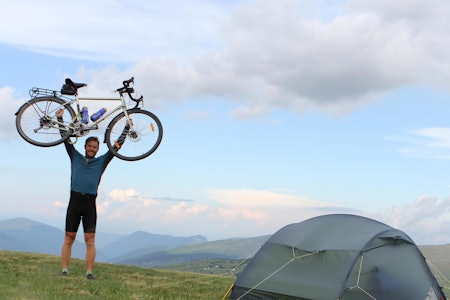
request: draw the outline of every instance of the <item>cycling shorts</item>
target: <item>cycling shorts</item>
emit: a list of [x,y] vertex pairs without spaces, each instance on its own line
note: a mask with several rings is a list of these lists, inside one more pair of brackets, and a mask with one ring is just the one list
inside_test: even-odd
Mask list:
[[96,205],[96,199],[97,195],[86,194],[73,191],[71,191],[70,199],[69,204],[67,209],[66,220],[66,224],[65,228],[66,232],[77,232],[81,221],[83,224],[83,228],[85,233],[95,233],[96,229],[97,216]]

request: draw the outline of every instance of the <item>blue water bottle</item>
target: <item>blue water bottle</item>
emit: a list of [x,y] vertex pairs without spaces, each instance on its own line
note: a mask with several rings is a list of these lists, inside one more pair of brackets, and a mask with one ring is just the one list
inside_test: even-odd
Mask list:
[[88,108],[85,105],[82,109],[81,114],[82,118],[82,122],[86,124],[89,122]]
[[101,117],[103,116],[103,115],[107,110],[106,108],[102,108],[91,116],[91,120],[95,122],[97,120]]

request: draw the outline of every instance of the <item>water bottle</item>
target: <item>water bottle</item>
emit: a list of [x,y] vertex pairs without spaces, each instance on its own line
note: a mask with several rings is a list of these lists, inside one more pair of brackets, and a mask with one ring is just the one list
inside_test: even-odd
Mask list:
[[107,110],[106,108],[102,108],[91,116],[91,120],[95,122],[97,120],[103,116],[103,115]]
[[81,114],[82,118],[82,122],[86,124],[89,122],[88,108],[85,105],[82,109]]

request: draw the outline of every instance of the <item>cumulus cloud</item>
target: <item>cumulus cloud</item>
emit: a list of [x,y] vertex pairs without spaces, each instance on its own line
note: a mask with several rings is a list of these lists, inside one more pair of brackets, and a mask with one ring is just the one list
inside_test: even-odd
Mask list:
[[9,140],[18,136],[15,126],[15,117],[14,115],[24,100],[22,99],[16,99],[14,89],[10,87],[4,87],[0,89],[0,107],[3,107],[0,111],[0,138],[3,140]]
[[[122,190],[116,189],[108,194],[99,196],[98,202],[99,220],[109,228],[133,230],[146,230],[150,232],[189,235],[203,234],[212,239],[222,239],[232,237],[247,237],[271,234],[288,224],[300,222],[307,219],[321,215],[339,213],[348,213],[369,217],[406,232],[419,244],[439,244],[448,243],[450,236],[448,230],[450,215],[450,197],[440,200],[434,197],[424,196],[412,202],[399,205],[375,212],[357,210],[309,199],[299,196],[260,190],[221,190],[215,191],[211,190],[206,192],[208,200],[202,203],[172,199],[168,201],[157,197],[147,197],[132,189]],[[61,207],[61,203],[55,203],[56,207]]]
[[[173,103],[187,99],[210,99],[211,97],[238,104],[231,114],[239,120],[263,115],[274,109],[284,109],[301,113],[310,108],[334,115],[349,112],[385,93],[413,84],[439,85],[445,89],[450,78],[450,37],[448,33],[450,5],[444,0],[434,0],[430,3],[416,0],[394,5],[388,1],[344,1],[325,9],[316,1],[314,5],[307,1],[243,1],[226,5],[215,2],[170,0],[156,6],[149,3],[128,4],[119,0],[112,5],[104,5],[102,1],[77,4],[52,5],[53,15],[62,15],[62,9],[83,14],[83,23],[59,22],[56,28],[53,18],[41,19],[39,23],[27,24],[12,18],[14,9],[20,10],[23,17],[29,12],[37,15],[46,8],[45,4],[28,3],[26,12],[14,4],[1,16],[4,21],[13,25],[0,31],[0,38],[3,42],[50,54],[128,64],[127,69],[113,72],[98,70],[84,70],[90,77],[94,89],[113,78],[122,80],[126,74],[132,74],[144,82],[152,82],[142,89],[143,93],[161,105],[164,99]],[[44,38],[35,31],[43,32],[52,27],[52,35]],[[115,23],[105,21],[116,15],[120,21]],[[183,6],[183,14],[172,7]],[[94,21],[97,29],[91,30]],[[65,49],[58,48],[63,44]]]
[[436,244],[447,243],[450,239],[450,234],[448,229],[450,225],[450,198],[439,199],[435,197],[423,196],[413,202],[394,206],[384,211],[381,211],[371,216],[378,218],[381,221],[393,227],[403,230],[412,237],[417,243]]

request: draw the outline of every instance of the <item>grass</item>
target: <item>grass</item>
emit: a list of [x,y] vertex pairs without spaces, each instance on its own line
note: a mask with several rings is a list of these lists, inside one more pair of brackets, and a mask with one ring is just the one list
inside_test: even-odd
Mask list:
[[161,267],[154,267],[157,269],[171,270],[192,272],[212,275],[237,274],[243,270],[247,264],[249,260],[214,259],[210,259],[206,260],[199,260],[188,262],[176,264],[160,266]]
[[[83,260],[72,259],[69,271],[70,275],[66,277],[60,277],[60,257],[40,254],[4,251],[0,251],[0,299],[36,300],[45,299],[144,299],[167,300],[180,300],[195,299],[199,300],[222,299],[234,281],[234,276],[213,275],[181,271],[156,269],[100,263],[96,263],[95,272],[97,279],[89,282],[85,277],[85,266]],[[202,262],[194,268],[191,264],[183,264],[181,269],[209,272],[225,274],[232,265],[236,266],[233,261],[214,260]],[[450,294],[449,270],[445,264],[438,260],[434,262],[439,266],[439,272],[434,271],[446,294]],[[444,262],[448,262],[448,257],[444,257]]]
[[137,267],[98,263],[95,268],[96,280],[88,281],[85,277],[85,270],[84,261],[73,259],[69,270],[69,277],[60,277],[60,258],[56,256],[28,253],[0,251],[0,287],[2,299],[136,299],[178,300],[195,299],[222,299],[228,289],[235,280],[234,276],[224,276],[200,274],[195,273],[141,268]]

